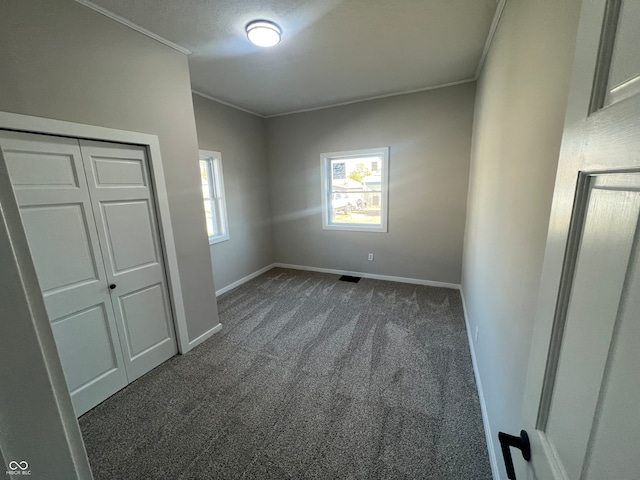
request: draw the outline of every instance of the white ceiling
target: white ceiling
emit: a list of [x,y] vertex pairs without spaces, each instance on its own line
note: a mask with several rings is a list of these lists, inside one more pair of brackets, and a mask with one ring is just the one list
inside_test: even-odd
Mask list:
[[[253,112],[267,116],[433,87],[474,78],[496,10],[496,0],[195,0],[187,1],[165,0],[91,0],[97,5],[191,51],[189,62],[193,90]],[[253,19],[266,19],[276,22],[283,30],[282,43],[270,49],[261,49],[249,43],[244,30],[246,24]]]

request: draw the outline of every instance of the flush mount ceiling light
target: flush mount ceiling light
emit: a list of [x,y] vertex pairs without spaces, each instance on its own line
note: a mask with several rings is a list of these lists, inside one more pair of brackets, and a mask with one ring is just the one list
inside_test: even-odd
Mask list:
[[271,47],[277,45],[281,39],[281,30],[275,23],[263,20],[258,20],[250,23],[246,26],[247,38],[254,44],[261,47]]

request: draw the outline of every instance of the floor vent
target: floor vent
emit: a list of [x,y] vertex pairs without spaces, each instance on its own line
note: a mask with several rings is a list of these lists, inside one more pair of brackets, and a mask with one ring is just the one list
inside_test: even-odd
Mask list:
[[353,283],[357,283],[360,281],[361,277],[360,277],[344,275],[339,278],[340,281],[350,282]]

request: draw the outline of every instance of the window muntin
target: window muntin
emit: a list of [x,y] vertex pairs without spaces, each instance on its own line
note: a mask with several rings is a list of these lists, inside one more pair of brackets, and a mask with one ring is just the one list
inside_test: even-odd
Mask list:
[[323,228],[333,230],[349,230],[379,232],[387,232],[388,165],[389,147],[372,149],[321,154]]
[[206,222],[209,240],[210,245],[230,239],[229,238],[223,177],[221,159],[221,154],[217,152],[200,150],[200,172],[201,178]]

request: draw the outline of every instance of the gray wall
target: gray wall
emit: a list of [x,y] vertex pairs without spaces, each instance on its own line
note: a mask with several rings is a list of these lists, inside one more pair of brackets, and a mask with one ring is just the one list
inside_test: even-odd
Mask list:
[[568,92],[579,10],[579,0],[549,2],[522,0],[508,0],[478,84],[473,135],[462,287],[472,333],[479,327],[479,338],[475,351],[498,462],[505,478],[497,434],[500,430],[516,434],[521,429],[520,414],[554,183]]
[[[271,203],[274,225],[275,262],[453,283],[460,283],[475,83],[308,112],[267,119]],[[321,216],[320,153],[390,145],[389,232],[385,233],[335,231],[323,230]],[[368,252],[374,253],[375,262],[366,261]]]
[[194,339],[217,324],[218,320],[207,239],[198,166],[198,148],[186,56],[107,18],[71,0],[22,0],[0,2],[0,110],[5,111],[158,135],[162,154],[190,339]]
[[266,154],[266,120],[261,118],[207,99],[194,94],[193,99],[198,137],[198,144],[201,149],[221,151],[230,240],[212,245],[210,249],[216,288],[219,290],[273,263],[273,243],[270,218],[268,173]]

